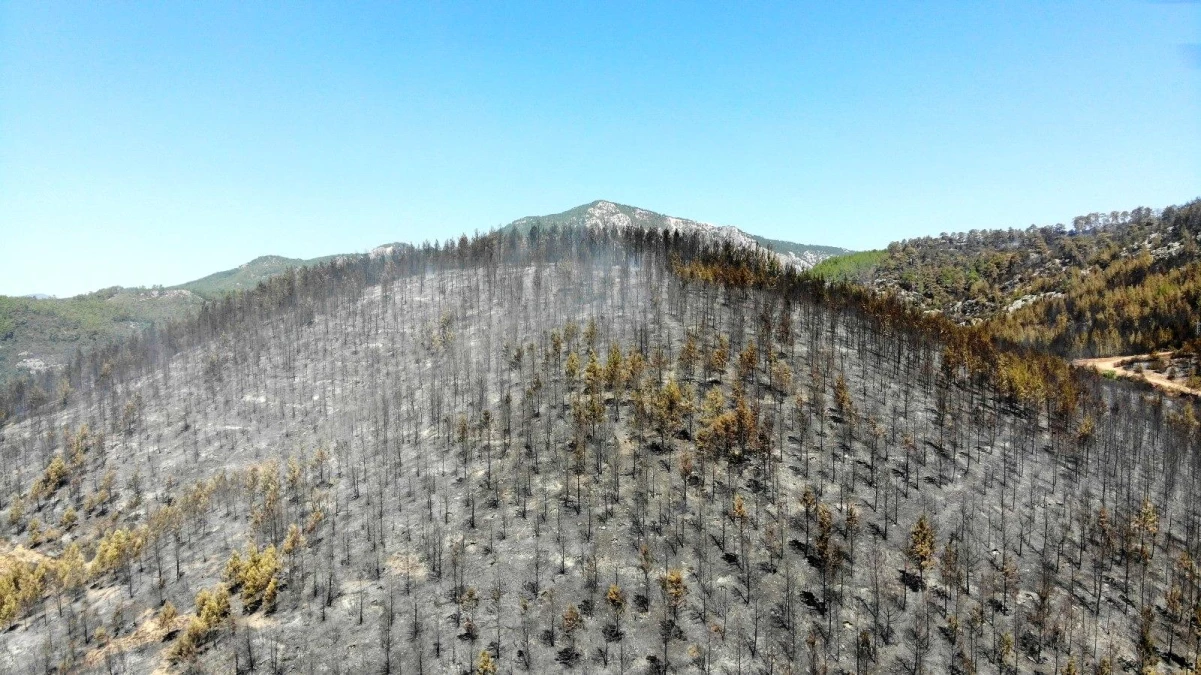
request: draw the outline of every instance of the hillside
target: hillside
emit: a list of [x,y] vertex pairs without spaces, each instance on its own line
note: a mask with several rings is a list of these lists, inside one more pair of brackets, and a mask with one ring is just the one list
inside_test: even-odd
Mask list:
[[292,268],[322,264],[338,256],[330,256],[308,260],[263,256],[238,267],[173,287],[135,288],[114,287],[69,298],[0,296],[0,385],[17,375],[63,367],[80,351],[87,351],[136,334],[150,326],[184,318],[199,308],[206,300],[217,299],[229,292],[251,289],[264,280]]
[[877,268],[889,253],[883,250],[869,250],[832,256],[815,265],[811,270],[814,275],[832,282],[845,282],[868,283],[871,279]]
[[32,390],[9,390],[0,403],[11,422],[0,430],[0,524],[0,669],[11,671],[154,672],[697,672],[1115,672],[1190,665],[1198,658],[1191,620],[1201,609],[1197,411],[1191,401],[1158,398],[1145,387],[1070,371],[1062,361],[992,343],[983,332],[784,267],[763,249],[716,248],[698,235],[667,238],[639,227],[538,227],[296,270],[202,309],[195,318],[95,354]]
[[184,289],[130,289],[115,287],[70,298],[31,298],[0,296],[0,385],[16,375],[63,367],[78,351],[87,351],[117,339],[133,336],[154,322],[162,322],[185,316],[203,304],[203,297]]
[[828,276],[859,282],[886,293],[891,293],[924,310],[937,311],[960,323],[985,323],[1000,337],[1072,358],[1144,353],[1182,347],[1201,336],[1197,317],[1201,315],[1201,200],[1156,212],[1146,208],[1077,217],[1071,229],[1061,226],[959,233],[895,242],[880,256],[864,253],[830,259],[817,271],[830,270]]

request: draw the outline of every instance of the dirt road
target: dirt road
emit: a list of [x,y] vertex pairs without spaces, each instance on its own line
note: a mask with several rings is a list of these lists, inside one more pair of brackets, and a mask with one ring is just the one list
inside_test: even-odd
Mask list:
[[[1201,396],[1201,390],[1190,388],[1179,382],[1168,379],[1163,373],[1147,370],[1138,374],[1127,366],[1118,366],[1121,361],[1148,361],[1154,358],[1155,354],[1117,356],[1074,360],[1072,365],[1092,368],[1103,373],[1111,371],[1119,376],[1135,378],[1141,375],[1147,382],[1166,391],[1197,396]],[[1166,358],[1171,358],[1172,352],[1162,352],[1158,354]]]

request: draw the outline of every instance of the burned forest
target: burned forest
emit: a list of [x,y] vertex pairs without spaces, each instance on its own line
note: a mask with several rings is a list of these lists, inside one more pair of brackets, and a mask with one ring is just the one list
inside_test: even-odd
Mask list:
[[299,268],[206,305],[193,317],[77,357],[66,369],[5,391],[0,456],[0,672],[647,673],[1105,673],[1192,670],[1201,644],[1201,472],[1196,405],[1132,381],[1112,381],[857,288],[809,277],[762,250],[638,227],[532,227]]

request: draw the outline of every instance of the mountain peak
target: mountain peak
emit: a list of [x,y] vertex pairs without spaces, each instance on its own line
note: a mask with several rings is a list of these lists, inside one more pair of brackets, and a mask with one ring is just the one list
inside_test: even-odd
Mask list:
[[542,216],[528,216],[512,222],[503,229],[513,228],[525,234],[533,226],[545,227],[549,226],[594,228],[603,227],[627,228],[634,227],[655,230],[665,230],[689,235],[696,234],[713,243],[728,243],[736,247],[763,248],[775,253],[783,263],[805,270],[826,258],[847,253],[848,250],[834,247],[816,246],[771,239],[748,233],[732,225],[718,225],[690,219],[666,215],[638,207],[601,199],[559,213]]

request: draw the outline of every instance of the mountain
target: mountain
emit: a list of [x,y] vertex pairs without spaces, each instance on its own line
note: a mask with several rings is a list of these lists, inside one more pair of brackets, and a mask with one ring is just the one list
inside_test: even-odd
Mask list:
[[259,257],[236,268],[215,273],[202,278],[173,287],[173,289],[186,290],[205,298],[214,298],[228,292],[251,289],[265,279],[284,272],[289,269],[317,265],[335,259],[336,255],[326,256],[307,260],[269,255]]
[[[111,288],[70,298],[31,297],[15,298],[0,296],[0,384],[16,374],[63,367],[81,349],[85,351],[116,339],[129,337],[151,325],[185,317],[208,300],[216,299],[227,293],[252,289],[264,280],[292,269],[325,264],[351,254],[325,256],[306,260],[271,255],[259,257],[236,268],[218,272],[190,282],[166,288]],[[842,249],[794,244],[754,237],[732,227],[718,227],[600,200],[559,214],[519,219],[505,227],[525,233],[531,225],[570,227],[634,226],[701,234],[709,241],[726,241],[736,246],[755,246],[756,242],[780,252],[783,261],[804,269]],[[386,255],[410,244],[394,243],[379,246],[366,255],[375,256]]]
[[760,245],[790,258],[794,265],[802,269],[810,269],[827,259],[852,253],[849,249],[837,247],[805,244],[765,238],[757,235],[749,235],[752,239]]
[[827,283],[758,246],[726,247],[704,236],[665,237],[636,225],[493,232],[435,247],[395,247],[274,276],[230,302],[209,302],[183,321],[100,348],[62,371],[47,371],[0,389],[0,670],[7,672],[700,673],[768,672],[1152,672],[1195,664],[1201,549],[1201,434],[1195,400],[1166,397],[1135,381],[1112,381],[859,285]]
[[626,228],[633,227],[645,230],[679,232],[686,235],[699,234],[705,241],[719,244],[726,243],[739,248],[765,248],[778,254],[783,262],[799,269],[807,269],[828,257],[847,254],[849,250],[836,247],[809,245],[770,239],[747,233],[733,226],[720,226],[664,215],[636,207],[599,200],[557,214],[521,218],[505,226],[502,230],[513,229],[525,235],[533,225],[542,228],[553,226],[594,228],[605,227]]

